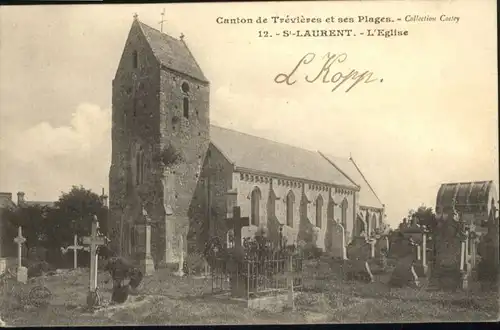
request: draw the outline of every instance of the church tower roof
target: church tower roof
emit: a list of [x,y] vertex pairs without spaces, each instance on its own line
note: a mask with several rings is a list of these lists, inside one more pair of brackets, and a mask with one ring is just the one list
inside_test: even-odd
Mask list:
[[137,20],[133,21],[139,25],[155,56],[162,66],[166,68],[193,78],[204,83],[208,83],[208,79],[204,75],[200,67],[184,41],[172,37]]

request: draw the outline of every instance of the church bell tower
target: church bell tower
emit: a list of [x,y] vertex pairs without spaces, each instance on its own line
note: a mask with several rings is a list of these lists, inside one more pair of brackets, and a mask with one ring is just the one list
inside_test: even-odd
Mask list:
[[125,255],[133,256],[143,250],[141,234],[133,231],[135,226],[145,221],[152,221],[151,251],[156,264],[176,262],[180,256],[180,249],[187,251],[187,235],[196,202],[195,197],[202,165],[209,145],[209,84],[182,36],[174,38],[143,23],[135,16],[113,81],[112,134],[112,161],[110,169],[110,227],[115,248]]

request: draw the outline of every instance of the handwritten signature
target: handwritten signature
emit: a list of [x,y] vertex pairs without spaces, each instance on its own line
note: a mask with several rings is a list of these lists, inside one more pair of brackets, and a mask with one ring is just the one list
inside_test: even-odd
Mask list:
[[[373,76],[373,72],[369,71],[365,71],[362,73],[353,69],[349,73],[345,74],[339,71],[331,74],[331,68],[333,64],[346,62],[347,57],[347,53],[333,54],[329,52],[322,59],[326,59],[319,73],[312,79],[308,74],[304,78],[307,83],[313,83],[319,80],[322,75],[321,83],[330,83],[335,84],[331,92],[335,91],[346,82],[346,86],[350,86],[344,91],[347,93],[358,84],[362,82],[365,84],[377,82],[383,82],[383,79],[375,78]],[[289,74],[283,73],[279,73],[274,79],[275,82],[279,84],[284,83],[291,85],[295,84],[297,80],[293,78],[299,68],[300,67],[310,64],[316,57],[316,53],[307,53],[298,63],[295,67]]]

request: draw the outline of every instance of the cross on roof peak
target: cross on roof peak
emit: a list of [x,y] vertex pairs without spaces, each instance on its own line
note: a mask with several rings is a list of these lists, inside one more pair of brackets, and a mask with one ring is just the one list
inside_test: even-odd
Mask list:
[[163,23],[167,21],[164,18],[165,14],[165,10],[164,8],[161,14],[162,17],[160,23],[159,21],[160,27],[160,32],[163,32]]
[[133,16],[134,20],[138,20],[138,14],[136,13],[135,12]]

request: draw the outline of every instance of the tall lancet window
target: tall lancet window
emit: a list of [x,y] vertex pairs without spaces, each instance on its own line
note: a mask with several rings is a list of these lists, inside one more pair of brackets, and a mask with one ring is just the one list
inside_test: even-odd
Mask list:
[[188,95],[190,90],[189,85],[187,82],[183,82],[181,86],[181,89],[184,95],[183,102],[183,114],[185,118],[189,118],[189,102]]
[[371,218],[370,233],[368,234],[372,235],[370,234],[375,231],[377,228],[377,219],[375,214],[373,214]]
[[132,56],[132,64],[134,69],[136,69],[138,66],[138,53],[137,51],[133,51]]
[[321,195],[320,194],[317,198],[316,203],[316,227],[321,228],[322,226],[322,219],[323,203],[323,199]]
[[188,97],[184,97],[183,100],[183,110],[184,116],[185,118],[189,118],[189,101]]
[[292,227],[293,227],[294,223],[294,210],[293,210],[295,198],[293,192],[290,190],[286,197],[286,222],[287,226]]
[[144,153],[142,149],[143,148],[140,148],[137,153],[136,156],[136,185],[143,183],[144,165]]
[[344,199],[341,204],[341,223],[345,230],[346,227],[347,221],[347,214],[348,204],[347,199]]
[[252,190],[251,197],[251,224],[257,226],[259,225],[260,214],[259,209],[260,211],[260,205],[261,193],[258,187],[256,187]]

